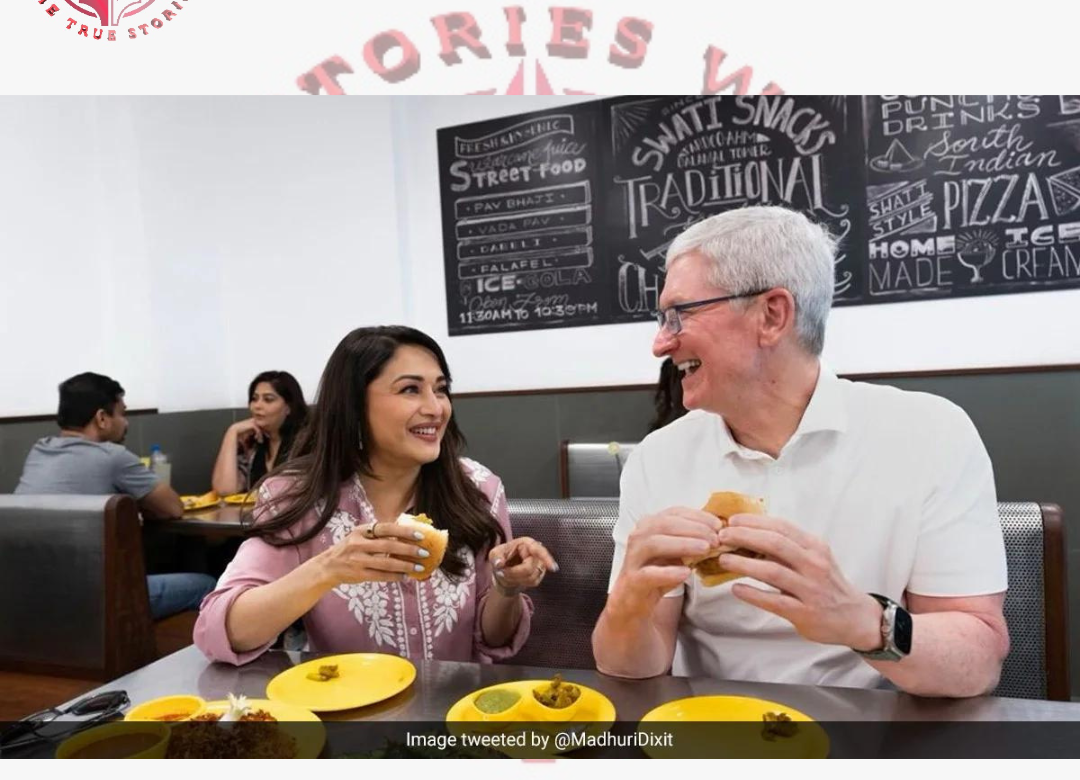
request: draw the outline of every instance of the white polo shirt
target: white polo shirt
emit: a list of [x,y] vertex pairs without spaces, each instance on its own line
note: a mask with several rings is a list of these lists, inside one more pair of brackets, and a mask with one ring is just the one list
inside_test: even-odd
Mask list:
[[[828,543],[843,574],[861,591],[880,593],[902,603],[905,592],[929,596],[969,596],[999,593],[1007,589],[1007,573],[991,463],[976,429],[964,411],[942,397],[839,379],[823,365],[817,386],[797,430],[777,458],[738,445],[720,416],[697,410],[648,436],[631,454],[621,477],[620,515],[613,534],[616,546],[610,584],[614,583],[622,567],[629,532],[643,517],[673,506],[702,507],[713,491],[733,490],[764,498],[769,514],[787,520]],[[675,675],[704,675],[727,679],[876,688],[883,677],[848,648],[802,640],[789,622],[733,597],[730,582],[707,589],[693,576],[668,597],[686,594],[673,669]]]

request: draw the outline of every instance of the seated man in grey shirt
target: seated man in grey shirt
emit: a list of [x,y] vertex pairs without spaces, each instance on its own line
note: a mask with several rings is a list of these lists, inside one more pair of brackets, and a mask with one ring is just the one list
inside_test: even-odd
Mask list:
[[[36,442],[27,457],[16,493],[39,495],[52,494],[101,495],[124,493],[133,496],[143,512],[159,517],[179,517],[184,512],[179,496],[143,465],[139,458],[122,445],[128,426],[123,388],[112,378],[92,373],[83,373],[61,383],[58,417],[61,435],[47,437]],[[157,620],[180,611],[198,609],[203,597],[213,589],[216,581],[206,574],[176,573],[149,575],[148,586],[152,617]]]

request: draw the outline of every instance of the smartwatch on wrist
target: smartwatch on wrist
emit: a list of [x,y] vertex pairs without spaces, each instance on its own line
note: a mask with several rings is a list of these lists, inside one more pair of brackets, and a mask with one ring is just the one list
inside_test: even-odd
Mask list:
[[865,658],[872,660],[882,660],[895,661],[900,660],[910,654],[913,628],[911,616],[902,606],[882,595],[870,593],[870,596],[880,603],[883,608],[881,630],[884,645],[879,649],[868,651],[855,651]]

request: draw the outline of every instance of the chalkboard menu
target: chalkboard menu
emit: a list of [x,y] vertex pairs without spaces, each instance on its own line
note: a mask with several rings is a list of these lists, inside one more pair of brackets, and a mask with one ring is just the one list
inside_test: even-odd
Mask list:
[[590,104],[438,131],[438,137],[449,328],[450,335],[584,325],[604,322],[607,318],[607,277],[598,267],[594,229],[601,154],[598,148],[598,106]]
[[1080,286],[1080,132],[1080,96],[875,96],[865,98],[864,116],[867,132],[867,203],[868,207],[867,288],[863,302],[977,295]]
[[765,96],[761,97],[708,96],[704,97],[626,99],[605,102],[608,162],[605,183],[605,241],[615,282],[614,322],[652,318],[662,286],[666,250],[678,233],[703,218],[727,210],[754,205],[780,205],[804,211],[843,240],[837,261],[835,294],[838,301],[858,299],[861,266],[845,247],[863,245],[861,129],[857,121],[858,105],[842,97]]
[[438,140],[449,329],[451,335],[638,321],[653,318],[663,285],[667,247],[680,231],[706,216],[750,205],[779,205],[801,210],[842,239],[836,265],[836,306],[1080,287],[1080,96],[722,96],[617,97],[438,131]]

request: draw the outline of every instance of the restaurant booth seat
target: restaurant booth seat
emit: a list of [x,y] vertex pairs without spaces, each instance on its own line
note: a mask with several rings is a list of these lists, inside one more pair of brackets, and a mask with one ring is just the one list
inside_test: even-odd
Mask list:
[[564,440],[560,442],[559,460],[560,492],[561,498],[617,498],[619,494],[619,483],[623,467],[638,442],[576,442]]
[[0,670],[98,680],[113,679],[156,660],[155,625],[151,619],[139,517],[135,501],[130,496],[0,495]]
[[[509,663],[560,668],[596,668],[591,643],[591,633],[605,604],[614,544],[611,533],[618,516],[618,500],[511,499],[508,506],[514,536],[529,536],[543,543],[559,562],[559,572],[548,575],[530,595],[536,607],[529,641]],[[1060,507],[1027,503],[998,503],[998,515],[1003,529],[1009,572],[1009,590],[1003,607],[1011,638],[1011,646],[995,696],[1069,701],[1069,681],[1065,537]]]
[[525,645],[508,663],[550,667],[595,668],[591,644],[591,632],[605,604],[614,546],[612,532],[618,513],[618,501],[611,500],[511,499],[508,503],[511,527],[515,537],[528,536],[540,541],[552,554],[559,566],[559,572],[547,573],[539,587],[527,592],[535,606],[530,635]]

